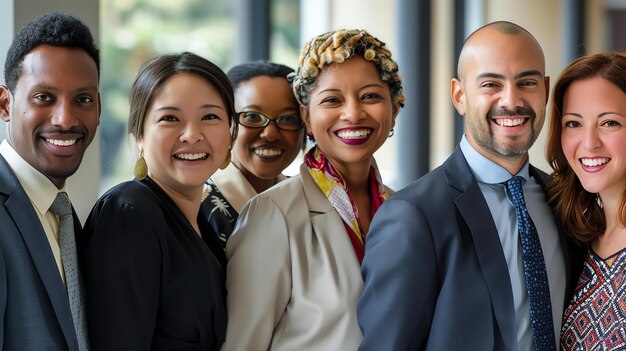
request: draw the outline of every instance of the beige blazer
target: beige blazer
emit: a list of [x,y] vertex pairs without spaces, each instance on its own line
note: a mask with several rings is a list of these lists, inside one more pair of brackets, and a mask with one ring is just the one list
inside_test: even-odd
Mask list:
[[300,175],[286,180],[253,198],[242,210],[237,227],[227,243],[228,330],[223,350],[340,350],[345,351],[356,350],[362,338],[356,319],[356,304],[363,287],[359,264],[341,219],[328,200],[319,189],[303,164],[300,168]]
[[[211,178],[212,181],[224,197],[237,213],[240,213],[245,204],[253,197],[258,194],[241,171],[231,162],[225,169],[217,171]],[[285,180],[287,177],[281,174],[276,177],[278,182]]]

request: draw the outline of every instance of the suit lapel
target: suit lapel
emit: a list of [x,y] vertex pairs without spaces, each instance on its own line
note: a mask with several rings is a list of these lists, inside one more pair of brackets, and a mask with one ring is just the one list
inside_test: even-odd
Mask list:
[[300,169],[301,178],[306,201],[313,230],[320,235],[327,237],[332,243],[334,250],[341,253],[336,255],[336,259],[340,262],[340,266],[347,267],[351,272],[352,276],[360,277],[360,265],[343,223],[339,215],[330,202],[318,187],[314,180],[309,173],[305,164],[303,163]]
[[497,230],[491,217],[491,213],[482,193],[461,151],[458,147],[453,154],[443,166],[449,184],[461,192],[455,200],[455,205],[467,225],[469,233],[473,240],[478,259],[490,296],[495,317],[505,345],[513,345],[517,343],[512,291],[508,269]]
[[332,212],[334,209],[330,202],[318,187],[311,175],[309,174],[308,169],[303,162],[300,167],[300,171],[304,192],[309,209],[310,212],[315,213],[325,213]]
[[0,155],[0,176],[2,184],[0,190],[7,193],[8,197],[4,204],[6,209],[19,231],[50,300],[59,323],[70,349],[74,349],[75,332],[66,291],[62,281],[51,249],[48,240],[30,200],[26,194],[4,158]]

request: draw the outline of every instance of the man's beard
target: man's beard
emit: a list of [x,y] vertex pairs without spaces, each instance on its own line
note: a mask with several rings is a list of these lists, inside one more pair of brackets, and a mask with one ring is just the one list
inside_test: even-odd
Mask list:
[[[483,130],[474,123],[469,123],[469,131],[472,137],[477,144],[484,149],[497,156],[505,158],[510,158],[514,159],[526,155],[530,148],[538,137],[538,132],[532,124],[535,122],[536,114],[532,107],[525,105],[512,110],[497,108],[493,108],[488,111],[486,118],[489,127]],[[499,144],[494,136],[490,123],[494,117],[499,117],[501,116],[523,116],[529,119],[523,123],[531,123],[531,130],[531,134],[525,144],[520,147]],[[480,116],[474,115],[473,117],[475,121],[479,121]]]

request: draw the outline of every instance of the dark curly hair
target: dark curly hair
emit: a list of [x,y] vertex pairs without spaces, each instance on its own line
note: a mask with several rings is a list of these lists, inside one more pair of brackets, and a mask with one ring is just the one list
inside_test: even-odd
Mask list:
[[99,50],[94,41],[89,28],[78,18],[70,14],[62,12],[50,12],[36,18],[24,26],[15,37],[8,51],[5,63],[4,71],[5,77],[5,84],[10,91],[14,92],[18,80],[22,73],[22,65],[24,57],[35,48],[40,45],[49,45],[59,47],[75,48],[84,50],[94,61],[99,75],[100,69],[100,55]]

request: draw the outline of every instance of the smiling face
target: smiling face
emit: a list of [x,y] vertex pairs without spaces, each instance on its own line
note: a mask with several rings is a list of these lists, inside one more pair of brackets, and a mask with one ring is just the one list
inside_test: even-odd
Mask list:
[[230,140],[228,116],[223,100],[216,88],[200,77],[189,74],[176,74],[164,82],[153,98],[148,108],[143,126],[143,135],[138,138],[137,147],[143,153],[148,169],[148,175],[167,192],[173,191],[182,194],[188,193],[202,187],[204,183],[217,169],[226,157]]
[[[248,180],[253,185],[257,179],[275,179],[294,159],[302,146],[304,129],[293,131],[278,129],[274,123],[270,123],[266,127],[252,128],[241,125],[239,126],[238,135],[233,147],[232,161]],[[299,111],[290,86],[287,80],[283,78],[263,76],[257,76],[247,81],[240,83],[235,92],[235,103],[238,112],[258,112],[273,119],[283,116],[299,116]]]
[[314,136],[317,146],[336,168],[343,173],[342,169],[349,168],[352,164],[363,163],[369,166],[374,153],[387,140],[390,130],[395,125],[395,118],[399,110],[399,105],[392,102],[388,84],[382,80],[374,64],[360,57],[354,57],[342,63],[330,65],[320,73],[311,92],[308,108],[301,108],[301,113],[308,129]]
[[561,143],[565,157],[576,174],[585,190],[592,193],[621,195],[626,188],[626,94],[620,88],[603,78],[597,76],[592,78],[573,82],[567,89],[564,95],[562,122]]
[[71,176],[78,169],[87,148],[94,136],[99,122],[100,106],[100,99],[98,87],[98,70],[92,58],[84,50],[46,45],[39,45],[25,56],[22,63],[22,72],[12,96],[6,87],[0,88],[0,114],[7,123],[7,140],[20,156],[34,168],[47,177],[59,188],[63,186],[67,177]]
[[458,112],[465,117],[466,133],[469,142],[483,155],[499,164],[513,163],[518,167],[525,162],[528,151],[538,136],[543,125],[549,86],[549,79],[544,76],[544,61],[541,49],[534,39],[525,33],[513,34],[502,33],[492,29],[484,29],[468,41],[459,60],[459,80],[453,79],[451,88],[452,100]]

